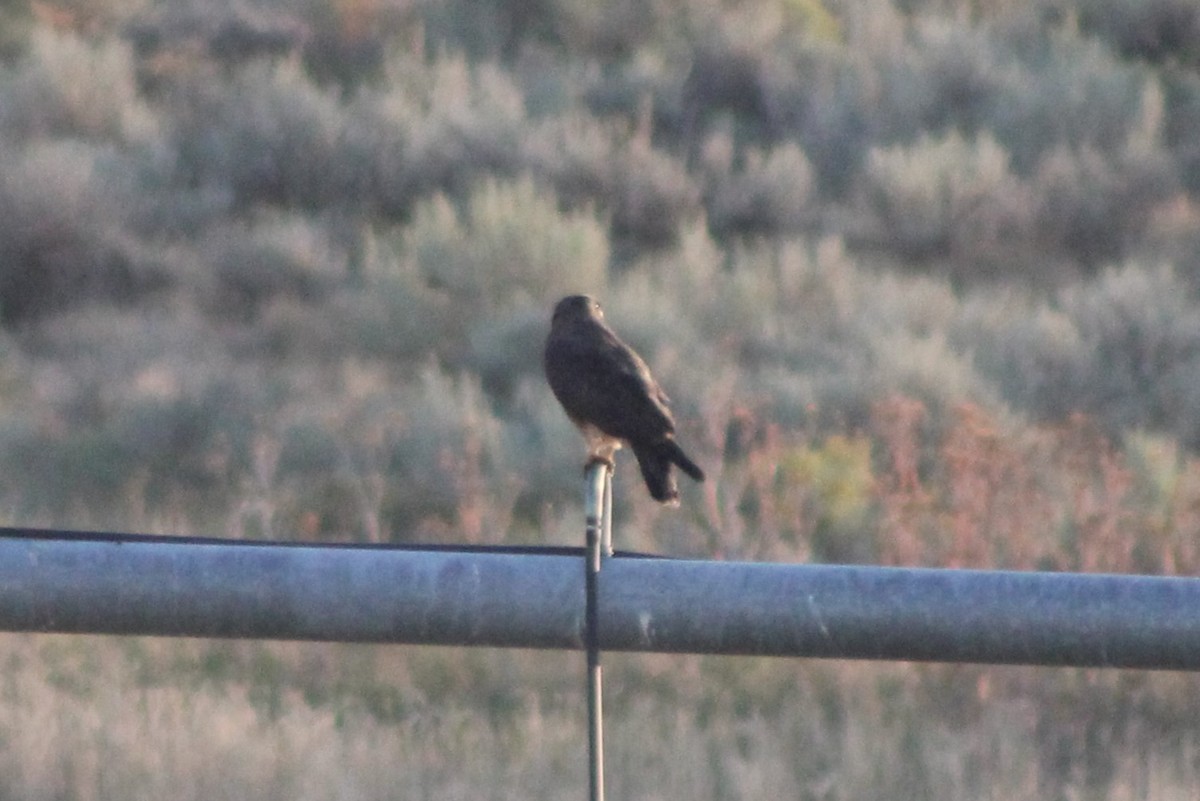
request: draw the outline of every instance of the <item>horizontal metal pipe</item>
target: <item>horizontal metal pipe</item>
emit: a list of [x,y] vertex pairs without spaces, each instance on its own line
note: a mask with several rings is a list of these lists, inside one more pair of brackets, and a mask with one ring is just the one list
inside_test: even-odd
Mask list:
[[[298,545],[105,535],[57,535],[45,531],[0,529],[0,630],[582,649],[584,644],[584,584],[581,549],[471,549]],[[606,650],[707,653],[1200,670],[1200,580],[1188,578],[718,562],[633,558],[619,554],[605,562],[599,586],[600,646]]]

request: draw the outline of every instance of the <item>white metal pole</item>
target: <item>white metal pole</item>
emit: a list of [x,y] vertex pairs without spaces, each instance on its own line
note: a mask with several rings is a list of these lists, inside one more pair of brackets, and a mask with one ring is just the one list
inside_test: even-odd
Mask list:
[[586,516],[585,603],[585,636],[587,667],[588,754],[589,760],[589,797],[591,801],[604,801],[602,668],[600,659],[599,636],[599,603],[598,592],[599,576],[606,548],[605,542],[610,543],[609,511],[611,500],[611,469],[601,462],[592,462],[587,467]]

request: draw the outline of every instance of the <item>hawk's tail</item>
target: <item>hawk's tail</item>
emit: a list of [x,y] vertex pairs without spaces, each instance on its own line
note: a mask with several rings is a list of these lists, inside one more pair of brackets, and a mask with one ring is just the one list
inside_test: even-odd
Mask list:
[[705,481],[705,475],[701,468],[692,461],[683,451],[674,439],[667,439],[662,444],[662,448],[666,456],[694,480],[700,482]]
[[656,501],[674,505],[678,504],[679,495],[676,483],[671,471],[672,464],[676,464],[686,473],[697,481],[704,481],[704,473],[695,463],[691,461],[673,439],[666,439],[648,446],[634,446],[633,449],[644,480],[651,495]]

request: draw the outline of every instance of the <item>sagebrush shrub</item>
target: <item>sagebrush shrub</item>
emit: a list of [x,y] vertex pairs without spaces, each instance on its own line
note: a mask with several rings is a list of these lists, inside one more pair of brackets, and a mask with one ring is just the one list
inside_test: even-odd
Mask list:
[[134,60],[128,45],[111,36],[89,41],[68,32],[58,32],[39,26],[31,29],[28,49],[11,69],[0,73],[0,131],[17,138],[74,137],[118,143],[139,143],[154,140],[160,121],[143,100],[138,89]]
[[1169,161],[1159,152],[1155,151],[1114,159],[1091,149],[1075,150],[1063,147],[1050,152],[1040,164],[1032,186],[1041,240],[1048,246],[1061,249],[1086,268],[1093,269],[1101,264],[1128,256],[1132,245],[1141,238],[1155,207],[1173,196],[1176,186]]
[[778,236],[798,233],[815,221],[812,199],[816,190],[812,168],[802,149],[796,143],[786,143],[766,153],[752,150],[747,153],[744,168],[735,173],[716,176],[706,203],[710,225],[720,235],[742,234]]
[[179,152],[181,177],[192,184],[215,184],[229,187],[243,206],[265,203],[317,211],[342,197],[348,177],[338,172],[343,160],[339,148],[344,121],[342,108],[335,94],[312,83],[297,64],[288,62],[278,65],[256,62],[237,72],[229,83],[191,81],[172,137]]
[[127,228],[140,204],[138,184],[130,173],[131,161],[107,145],[67,139],[38,141],[23,145],[0,142],[0,157],[7,163],[0,175],[0,318],[9,324],[39,319],[49,313],[89,302],[134,302],[151,290],[171,283],[170,271],[161,263],[144,257],[146,251]]
[[1187,442],[1197,441],[1193,410],[1199,398],[1192,377],[1200,357],[1200,315],[1191,302],[1192,289],[1167,267],[1148,267],[1135,262],[1105,271],[1096,281],[1065,287],[1052,302],[1038,302],[1015,295],[1000,303],[979,298],[967,306],[960,337],[974,355],[977,367],[1008,400],[1039,419],[1062,419],[1074,411],[1086,411],[1114,429],[1150,427],[1166,429]]
[[1200,9],[1186,0],[1082,0],[1077,6],[1080,27],[1110,42],[1125,56],[1156,62],[1176,61],[1185,65],[1200,64],[1200,50],[1196,44],[1200,35]]
[[403,235],[405,250],[430,288],[449,294],[460,305],[482,309],[503,309],[518,303],[536,301],[544,305],[570,292],[598,292],[605,285],[608,263],[607,241],[600,223],[588,212],[560,213],[552,194],[540,188],[530,177],[511,182],[485,181],[472,191],[461,212],[446,196],[439,195],[421,204]]
[[864,175],[864,201],[882,229],[878,237],[900,252],[918,260],[969,265],[993,265],[1006,256],[1013,244],[1026,240],[1034,223],[1028,190],[1010,170],[1008,152],[986,133],[970,141],[954,131],[943,138],[923,138],[913,145],[871,150]]

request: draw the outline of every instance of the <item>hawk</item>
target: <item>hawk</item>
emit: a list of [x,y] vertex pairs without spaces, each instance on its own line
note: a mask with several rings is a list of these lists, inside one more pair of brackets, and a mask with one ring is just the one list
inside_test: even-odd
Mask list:
[[614,466],[613,454],[626,443],[633,451],[650,494],[656,501],[678,506],[679,493],[671,470],[673,463],[698,482],[704,480],[704,473],[683,451],[675,440],[675,426],[667,397],[652,376],[644,360],[626,344],[606,325],[600,305],[589,296],[576,295],[563,298],[555,307],[544,353],[544,371],[551,389],[574,424],[580,428],[587,442],[590,464],[599,462]]

